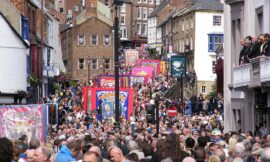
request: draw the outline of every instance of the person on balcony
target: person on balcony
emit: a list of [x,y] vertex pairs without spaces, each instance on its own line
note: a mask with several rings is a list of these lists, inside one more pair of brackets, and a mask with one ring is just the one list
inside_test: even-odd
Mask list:
[[267,33],[265,33],[264,36],[264,41],[261,47],[261,54],[264,56],[270,57],[270,35]]
[[262,34],[260,34],[258,40],[256,36],[254,37],[253,38],[253,44],[251,46],[250,53],[249,51],[248,58],[251,59],[255,58],[259,56],[260,56],[260,48],[264,39],[264,35]]
[[240,43],[243,47],[240,53],[239,60],[239,65],[242,65],[246,63],[249,63],[248,54],[250,50],[252,42],[252,38],[251,36],[247,36],[245,39],[240,41]]

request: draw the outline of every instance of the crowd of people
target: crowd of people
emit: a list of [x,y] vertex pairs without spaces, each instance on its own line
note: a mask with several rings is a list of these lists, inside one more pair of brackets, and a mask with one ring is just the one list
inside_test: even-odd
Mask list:
[[241,51],[240,50],[239,61],[239,65],[242,65],[250,62],[250,60],[260,56],[270,57],[270,35],[267,33],[263,34],[259,34],[261,35],[252,37],[247,35],[245,39],[240,41],[240,43],[243,47]]
[[[115,128],[114,124],[114,120],[105,119],[101,121],[97,118],[95,113],[85,113],[83,107],[83,87],[86,83],[79,84],[64,88],[62,91],[45,99],[44,103],[56,103],[59,105],[58,114],[58,124],[48,126],[48,135],[45,143],[41,143],[38,139],[34,138],[30,139],[25,135],[18,139],[14,140],[10,140],[6,138],[0,138],[0,162],[97,162],[107,161],[116,162],[199,162],[209,161],[210,162],[238,162],[242,161],[253,162],[266,162],[270,161],[270,137],[266,132],[254,134],[251,132],[223,132],[223,116],[218,104],[207,111],[199,111],[191,110],[187,115],[184,110],[179,110],[175,117],[169,117],[167,113],[167,109],[173,102],[173,100],[162,98],[163,94],[172,87],[172,80],[167,80],[165,76],[160,75],[151,81],[151,84],[134,84],[134,107],[130,119],[120,118],[120,128]],[[158,96],[159,120],[160,131],[157,133],[156,124],[147,122],[147,105],[155,103],[156,96]],[[193,109],[192,105],[189,109]]]

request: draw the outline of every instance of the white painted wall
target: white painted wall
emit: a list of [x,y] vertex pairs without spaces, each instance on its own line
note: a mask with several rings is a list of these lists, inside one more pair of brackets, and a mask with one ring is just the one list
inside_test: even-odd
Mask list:
[[[223,22],[223,14],[220,12],[203,12],[197,11],[195,14],[195,46],[194,57],[195,55],[194,62],[194,66],[198,79],[198,81],[214,81],[216,77],[216,76],[212,71],[212,62],[215,58],[215,53],[213,52],[208,52],[208,34],[214,34],[214,33],[218,34],[222,34],[224,33]],[[222,21],[221,26],[217,27],[213,25],[213,15],[221,15],[222,17]]]
[[22,91],[26,91],[27,84],[26,57],[26,53],[27,49],[21,41],[15,34],[11,29],[3,18],[4,17],[0,16],[0,69],[0,89],[1,93],[7,93],[16,94],[18,90]]

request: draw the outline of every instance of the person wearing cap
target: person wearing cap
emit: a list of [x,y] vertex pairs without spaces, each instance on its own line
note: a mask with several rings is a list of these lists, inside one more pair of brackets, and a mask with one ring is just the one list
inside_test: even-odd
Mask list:
[[212,141],[216,144],[220,142],[222,139],[220,138],[221,134],[221,131],[217,129],[214,129],[211,133],[212,137]]

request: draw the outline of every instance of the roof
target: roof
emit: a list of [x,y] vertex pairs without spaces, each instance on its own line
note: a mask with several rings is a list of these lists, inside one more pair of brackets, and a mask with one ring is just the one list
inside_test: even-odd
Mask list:
[[60,32],[62,32],[72,27],[71,26],[70,24],[60,24],[59,27]]
[[176,10],[173,10],[168,16],[164,18],[165,19],[161,21],[157,26],[158,27],[162,26],[164,24],[175,14]]
[[203,1],[199,1],[195,2],[192,6],[188,7],[185,8],[177,12],[174,16],[175,18],[175,16],[179,16],[189,13],[193,11],[203,10],[222,11],[223,11],[223,4],[221,4],[219,0],[205,0]]
[[10,23],[1,11],[0,12],[0,17],[1,15],[11,29],[19,39],[20,41],[21,39],[21,41],[25,46],[25,47],[29,48],[29,44],[27,44],[23,38],[21,36]]
[[168,0],[164,0],[157,8],[153,10],[153,12],[147,17],[149,18],[157,16],[157,14],[161,12],[169,3]]

